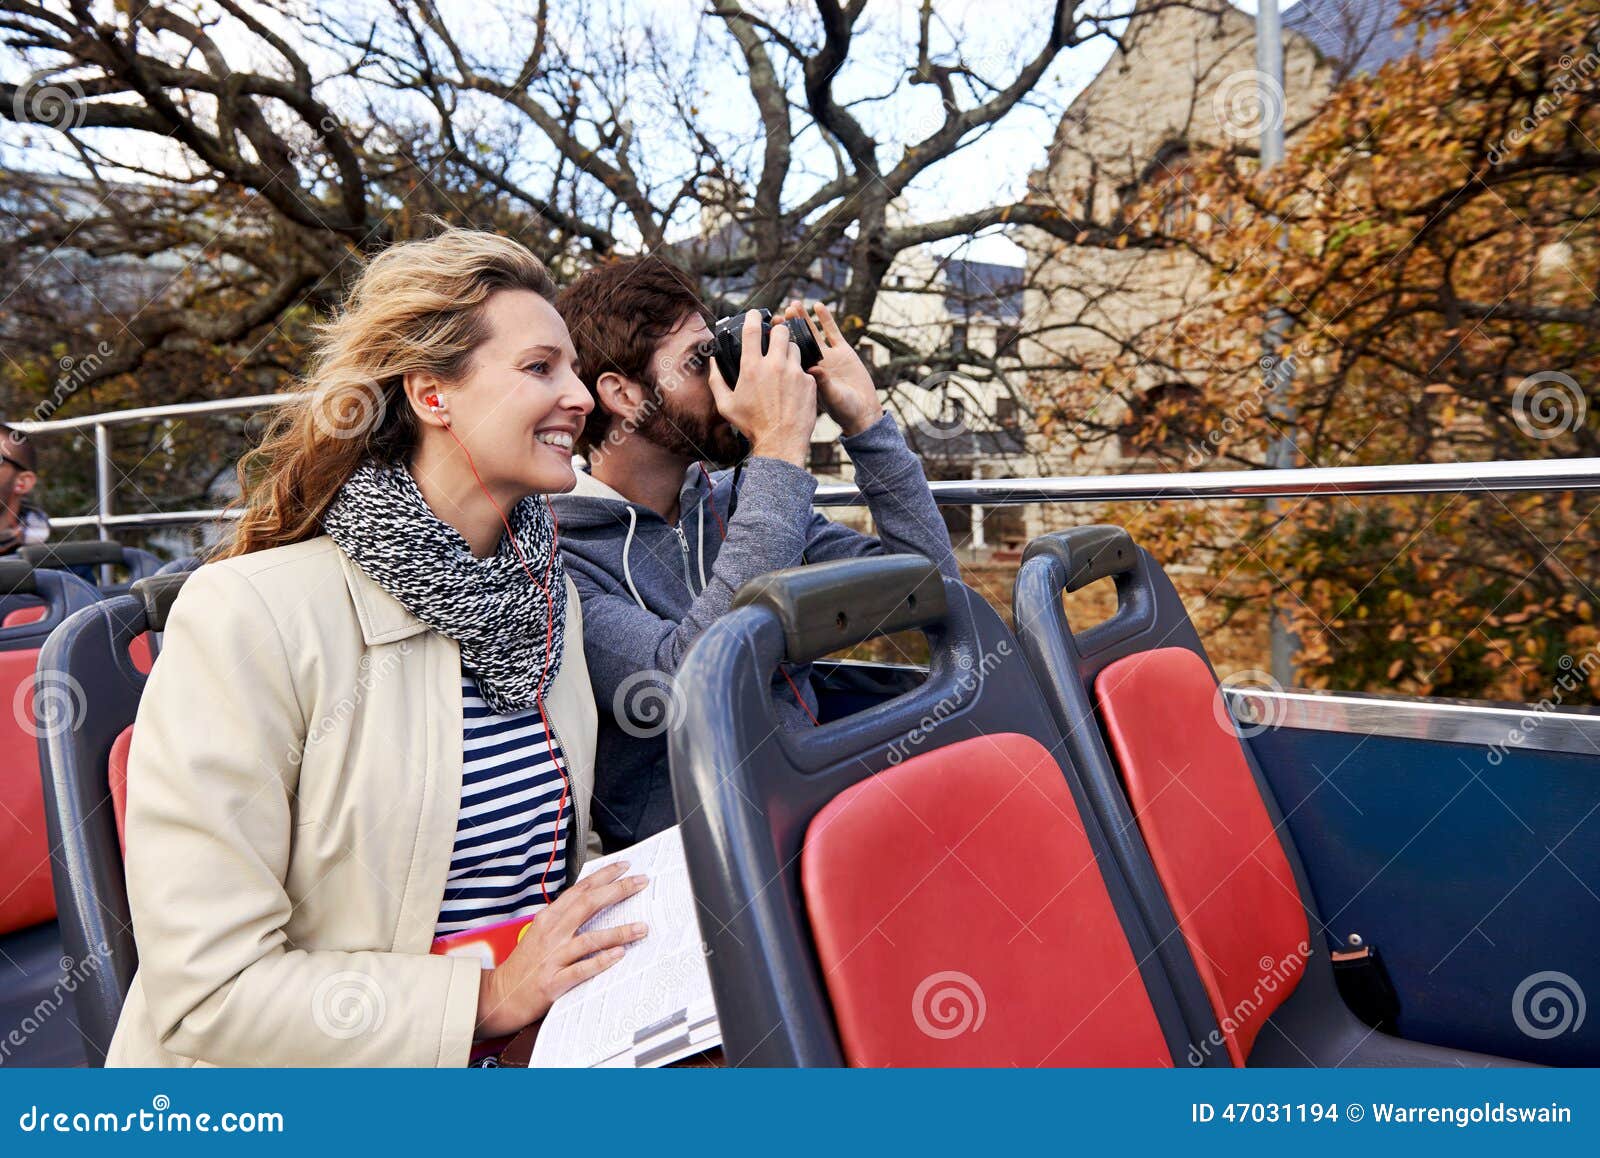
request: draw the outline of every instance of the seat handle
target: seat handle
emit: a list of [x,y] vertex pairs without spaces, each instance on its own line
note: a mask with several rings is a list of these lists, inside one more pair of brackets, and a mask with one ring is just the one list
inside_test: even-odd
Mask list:
[[157,632],[164,631],[169,613],[178,594],[192,572],[182,571],[150,576],[134,581],[129,592],[143,602],[148,629]]
[[901,554],[832,561],[775,571],[746,582],[735,595],[732,607],[759,606],[773,611],[783,629],[786,662],[807,662],[872,638],[943,622],[948,610],[943,577],[932,561],[917,555]]
[[1138,562],[1138,552],[1126,529],[1111,525],[1092,525],[1041,535],[1030,542],[1024,552],[1023,563],[1039,556],[1048,556],[1060,562],[1066,574],[1064,592],[1074,592],[1097,580],[1133,572]]

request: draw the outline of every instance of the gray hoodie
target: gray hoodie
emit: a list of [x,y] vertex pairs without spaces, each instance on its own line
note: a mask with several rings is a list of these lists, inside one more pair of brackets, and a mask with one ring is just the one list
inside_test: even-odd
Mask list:
[[[697,465],[688,469],[680,496],[679,523],[674,527],[652,510],[629,500],[583,471],[573,492],[552,498],[566,565],[583,601],[585,653],[600,715],[593,824],[607,851],[627,846],[675,823],[665,734],[671,718],[670,681],[691,645],[708,626],[728,611],[735,593],[749,578],[803,563],[887,553],[920,553],[934,560],[948,577],[959,577],[947,530],[927,488],[924,472],[891,416],[887,415],[867,430],[842,440],[880,539],[831,522],[810,507],[817,481],[805,470],[781,460],[753,456],[745,462],[731,520],[732,470],[708,476]],[[817,702],[804,665],[791,667],[773,678],[778,717],[789,727],[808,727]]]

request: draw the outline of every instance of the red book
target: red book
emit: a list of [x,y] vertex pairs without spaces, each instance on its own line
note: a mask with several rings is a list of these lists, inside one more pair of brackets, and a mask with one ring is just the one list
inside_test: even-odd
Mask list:
[[[523,917],[445,935],[432,941],[430,952],[437,955],[474,958],[485,971],[497,967],[505,961],[533,923],[534,917]],[[474,1042],[470,1057],[474,1064],[486,1056],[497,1055],[512,1038],[508,1036]]]

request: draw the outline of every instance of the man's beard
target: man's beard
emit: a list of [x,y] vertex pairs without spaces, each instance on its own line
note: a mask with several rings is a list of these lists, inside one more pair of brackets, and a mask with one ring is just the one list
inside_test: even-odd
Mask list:
[[749,453],[749,442],[732,426],[715,413],[709,418],[679,412],[669,395],[657,389],[657,404],[636,428],[636,433],[647,441],[673,454],[708,463],[717,467],[730,467],[743,460]]

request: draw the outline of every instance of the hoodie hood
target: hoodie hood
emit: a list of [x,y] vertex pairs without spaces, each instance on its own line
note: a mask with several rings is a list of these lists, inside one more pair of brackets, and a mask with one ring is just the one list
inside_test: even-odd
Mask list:
[[561,547],[569,559],[588,564],[599,573],[620,577],[629,596],[640,608],[658,614],[682,614],[694,597],[704,590],[721,544],[726,505],[731,494],[731,472],[718,472],[707,486],[708,473],[697,464],[687,468],[680,493],[678,525],[669,524],[653,509],[631,501],[584,469],[578,471],[574,490],[549,497],[559,525]]
[[[626,509],[632,508],[637,518],[651,518],[663,521],[658,513],[645,506],[633,502],[596,477],[585,467],[576,471],[576,484],[572,491],[548,496],[563,530],[618,524],[625,525],[628,520]],[[705,477],[698,466],[691,466],[686,472],[680,495],[680,516],[698,506],[706,491]],[[718,484],[726,472],[719,472],[711,477]]]

